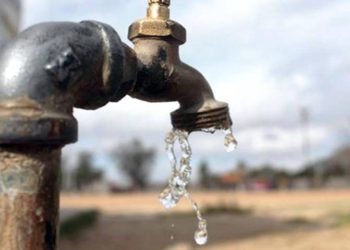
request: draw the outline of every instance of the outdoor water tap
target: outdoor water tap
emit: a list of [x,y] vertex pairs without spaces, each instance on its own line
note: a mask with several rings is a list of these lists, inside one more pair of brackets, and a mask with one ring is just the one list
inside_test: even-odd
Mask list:
[[61,150],[63,146],[76,141],[78,132],[77,123],[73,115],[73,107],[88,109],[97,109],[110,102],[116,102],[127,95],[150,102],[167,102],[176,101],[180,103],[180,108],[171,114],[173,128],[191,132],[206,129],[228,129],[231,124],[228,107],[226,103],[216,101],[209,85],[201,73],[181,61],[179,55],[179,45],[186,43],[186,29],[178,23],[169,19],[170,13],[169,8],[170,0],[150,0],[146,18],[136,22],[130,26],[129,39],[135,44],[135,48],[131,49],[121,41],[117,33],[108,25],[93,21],[87,21],[79,23],[61,22],[38,24],[24,31],[0,49],[0,241],[0,248],[10,250],[55,250],[57,238],[59,187],[59,170]]
[[129,29],[129,38],[134,44],[138,62],[138,72],[136,84],[130,95],[139,99],[152,102],[165,102],[178,101],[181,107],[170,115],[174,129],[181,129],[190,132],[209,128],[224,129],[228,129],[232,124],[229,113],[228,104],[216,101],[212,91],[207,81],[199,71],[184,63],[180,60],[179,51],[179,46],[186,42],[186,30],[181,24],[169,19],[170,15],[170,0],[148,0],[149,5],[147,11],[147,17],[132,24]]

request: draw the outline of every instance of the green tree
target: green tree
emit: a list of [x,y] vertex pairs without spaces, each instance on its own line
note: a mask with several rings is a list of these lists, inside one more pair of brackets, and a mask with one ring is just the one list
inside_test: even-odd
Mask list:
[[154,149],[146,149],[140,140],[136,139],[128,143],[122,145],[115,150],[112,154],[112,158],[116,160],[119,163],[118,166],[122,171],[129,179],[131,183],[133,188],[142,190],[147,188],[149,185],[149,179],[153,162],[155,157],[156,153]]
[[103,177],[103,172],[94,168],[92,161],[92,154],[88,152],[82,152],[81,154],[80,152],[78,163],[76,168],[73,174],[73,179],[75,186],[78,190],[82,190],[93,183],[102,179]]

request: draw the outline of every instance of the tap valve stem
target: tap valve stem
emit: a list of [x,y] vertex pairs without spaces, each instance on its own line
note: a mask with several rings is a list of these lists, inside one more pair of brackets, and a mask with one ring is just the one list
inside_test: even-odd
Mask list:
[[170,12],[169,8],[170,4],[170,0],[148,0],[148,4],[149,6],[147,10],[147,17],[150,18],[155,19],[168,20],[170,17]]
[[169,6],[170,6],[170,2],[172,1],[169,0],[148,0],[149,5],[153,4],[154,3],[158,3],[162,5]]

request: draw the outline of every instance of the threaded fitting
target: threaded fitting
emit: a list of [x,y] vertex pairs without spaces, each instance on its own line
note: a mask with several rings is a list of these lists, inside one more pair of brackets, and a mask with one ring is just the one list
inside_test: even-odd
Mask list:
[[168,6],[170,6],[170,4],[171,0],[148,0],[148,3],[151,4],[157,3],[160,4]]

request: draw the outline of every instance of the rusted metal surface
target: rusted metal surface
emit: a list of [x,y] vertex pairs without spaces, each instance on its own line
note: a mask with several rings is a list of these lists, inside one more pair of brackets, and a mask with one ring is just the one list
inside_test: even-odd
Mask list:
[[0,249],[5,250],[55,250],[57,245],[57,234],[59,199],[59,189],[58,180],[61,150],[58,148],[27,146],[6,146],[0,147]]

